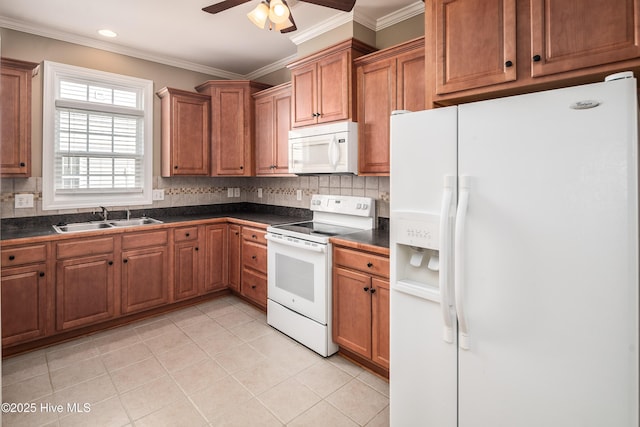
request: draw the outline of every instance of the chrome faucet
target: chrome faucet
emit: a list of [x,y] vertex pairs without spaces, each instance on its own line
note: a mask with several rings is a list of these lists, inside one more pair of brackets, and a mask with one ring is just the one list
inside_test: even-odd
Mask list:
[[108,211],[105,207],[101,206],[100,207],[102,210],[101,214],[100,214],[104,222],[108,220]]

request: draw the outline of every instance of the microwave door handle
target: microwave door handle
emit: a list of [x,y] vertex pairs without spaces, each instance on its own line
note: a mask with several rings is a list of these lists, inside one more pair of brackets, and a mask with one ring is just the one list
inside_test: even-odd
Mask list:
[[340,158],[340,149],[338,143],[337,138],[334,134],[329,144],[328,150],[328,156],[330,165],[335,169],[337,168]]

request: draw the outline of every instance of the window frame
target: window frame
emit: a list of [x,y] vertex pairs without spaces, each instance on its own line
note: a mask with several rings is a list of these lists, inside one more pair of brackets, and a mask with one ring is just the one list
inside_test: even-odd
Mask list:
[[[48,61],[44,61],[43,124],[42,174],[42,210],[76,209],[80,208],[148,205],[152,204],[153,162],[153,81],[134,77]],[[55,173],[56,117],[56,104],[60,79],[81,80],[110,86],[118,86],[139,92],[141,97],[142,125],[142,187],[142,191],[122,190],[124,191],[110,190],[103,192],[88,191],[88,192],[64,190],[56,192],[55,187],[56,178]],[[95,105],[99,108],[90,111],[104,112],[110,110],[115,114],[120,111],[120,107]],[[62,104],[73,105],[71,101],[63,100]]]

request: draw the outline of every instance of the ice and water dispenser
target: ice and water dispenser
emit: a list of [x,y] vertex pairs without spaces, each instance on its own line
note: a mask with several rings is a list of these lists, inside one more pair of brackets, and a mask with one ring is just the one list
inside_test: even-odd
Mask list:
[[440,263],[439,243],[440,217],[432,214],[413,212],[395,212],[393,225],[394,241],[396,246],[395,267],[396,288],[424,298],[440,301],[439,283]]

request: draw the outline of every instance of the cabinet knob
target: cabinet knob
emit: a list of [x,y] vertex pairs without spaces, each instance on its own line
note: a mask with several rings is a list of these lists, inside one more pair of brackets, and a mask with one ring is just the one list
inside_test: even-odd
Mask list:
[[541,56],[539,55],[534,55],[533,58],[532,58],[534,62],[539,62],[541,60]]
[[195,251],[199,251],[199,247],[195,247]]
[[256,255],[253,255],[252,258],[254,260],[257,258]]
[[20,167],[25,167],[26,166],[25,162],[21,162],[20,165]]
[[174,165],[174,169],[178,169],[178,168],[177,164],[175,167]]
[[108,264],[109,265],[113,265],[113,261],[109,261]]
[[366,292],[369,292],[370,287],[369,289],[369,287],[365,287],[362,289]]
[[256,285],[252,285],[251,288],[254,289],[256,288]]
[[242,166],[240,166],[240,170],[243,170],[245,168]]
[[257,235],[253,234],[252,237],[253,239],[257,239]]
[[45,275],[45,273],[43,272],[39,272],[39,277],[44,277]]
[[238,236],[239,234],[239,232],[237,231],[235,231],[235,235]]
[[513,62],[509,60],[505,62],[505,67],[507,67],[508,68],[513,66]]
[[367,266],[369,268],[373,267],[373,265],[370,261],[369,263],[368,261]]
[[370,293],[373,294],[377,291],[373,288],[371,288]]
[[190,237],[190,233],[185,233],[186,238],[187,237]]
[[15,260],[15,256],[14,255],[10,255],[9,258],[10,262],[11,261]]
[[128,263],[128,259],[124,259],[123,262],[124,263]]

